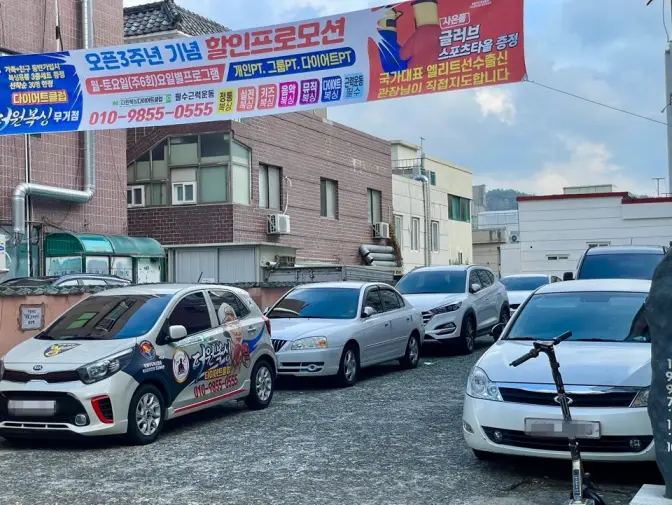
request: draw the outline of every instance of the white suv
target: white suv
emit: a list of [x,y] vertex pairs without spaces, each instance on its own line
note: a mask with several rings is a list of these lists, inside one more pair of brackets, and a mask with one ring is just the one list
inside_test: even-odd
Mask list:
[[444,342],[458,343],[462,352],[466,354],[473,352],[475,339],[479,336],[486,335],[497,323],[507,323],[510,317],[509,304],[506,288],[496,278],[489,268],[477,266],[436,266],[418,268],[408,273],[397,283],[396,288],[411,304],[422,312],[425,329],[425,341],[433,340]]

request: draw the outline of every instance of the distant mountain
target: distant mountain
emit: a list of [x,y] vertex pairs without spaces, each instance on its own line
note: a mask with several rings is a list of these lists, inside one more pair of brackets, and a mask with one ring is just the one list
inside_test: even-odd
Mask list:
[[517,203],[516,198],[519,196],[531,196],[528,194],[511,189],[495,189],[487,192],[486,198],[488,211],[496,211],[517,210]]

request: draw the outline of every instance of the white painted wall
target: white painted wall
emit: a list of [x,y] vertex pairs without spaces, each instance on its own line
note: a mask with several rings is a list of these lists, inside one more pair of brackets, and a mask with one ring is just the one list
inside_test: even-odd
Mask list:
[[[611,245],[668,245],[672,237],[672,202],[664,200],[653,203],[624,204],[622,194],[607,197],[560,199],[519,202],[519,213],[521,260],[521,273],[547,273],[561,276],[566,271],[575,271],[579,259],[590,243],[607,243]],[[503,266],[503,270],[515,267]]]

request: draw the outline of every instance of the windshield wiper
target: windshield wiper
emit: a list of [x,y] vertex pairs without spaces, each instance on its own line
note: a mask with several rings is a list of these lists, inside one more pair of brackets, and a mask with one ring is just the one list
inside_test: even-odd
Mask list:
[[55,338],[47,334],[39,334],[35,336],[36,339],[43,340],[55,340]]

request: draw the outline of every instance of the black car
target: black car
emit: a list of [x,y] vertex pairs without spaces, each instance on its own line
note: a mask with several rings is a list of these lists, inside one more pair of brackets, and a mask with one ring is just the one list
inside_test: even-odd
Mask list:
[[130,281],[120,277],[108,275],[88,274],[72,274],[60,276],[28,277],[12,278],[0,283],[1,287],[39,287],[52,286],[56,287],[98,285],[103,286],[107,285],[121,287],[131,285]]
[[[651,280],[655,269],[664,257],[668,249],[664,246],[608,246],[588,248],[579,261],[576,276],[576,280],[591,279],[632,279]],[[566,281],[574,279],[574,273],[566,272],[562,279]]]

